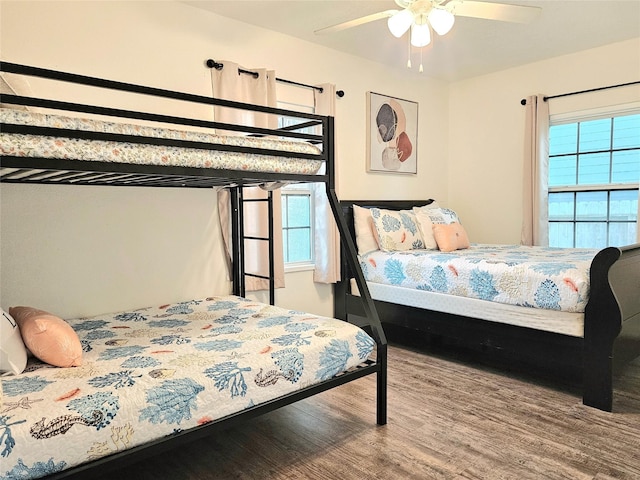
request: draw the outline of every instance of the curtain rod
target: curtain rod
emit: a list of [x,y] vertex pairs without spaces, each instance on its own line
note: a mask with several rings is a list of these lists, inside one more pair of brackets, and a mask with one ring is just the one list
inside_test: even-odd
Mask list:
[[[323,88],[317,86],[309,85],[293,81],[279,78],[275,78],[278,82],[290,84],[306,88],[317,90],[321,93],[323,92]],[[212,59],[208,59],[205,64],[210,68],[214,68],[220,70],[224,67],[224,63],[219,63]],[[239,73],[247,74],[251,75],[255,78],[259,77],[259,73],[239,68]],[[338,90],[335,94],[339,97],[343,97],[345,93],[343,90]]]
[[[632,81],[634,82],[629,82],[621,84],[613,85],[585,90],[572,92],[550,96],[543,97],[543,101],[547,101],[551,99],[569,96],[586,93],[615,88],[633,85],[636,84],[640,84],[640,81]],[[521,105],[526,105],[526,99],[521,99]]]

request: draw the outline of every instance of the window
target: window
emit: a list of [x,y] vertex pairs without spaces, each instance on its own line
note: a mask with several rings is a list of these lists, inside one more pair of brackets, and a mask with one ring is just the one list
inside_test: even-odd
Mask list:
[[640,179],[640,114],[633,114],[551,125],[549,135],[549,208],[549,245],[556,247],[580,247],[599,248],[637,243],[638,215],[638,191]]
[[[282,200],[283,252],[285,267],[288,270],[299,268],[305,269],[314,264],[314,192],[311,184],[301,183],[287,185],[281,188]],[[280,108],[310,113],[314,112],[313,104],[309,105],[295,102],[277,102]],[[279,128],[290,126],[300,121],[287,117],[279,117]],[[306,133],[314,133],[310,127],[299,131]]]
[[313,193],[307,184],[297,184],[284,187],[282,191],[282,215],[284,260],[285,264],[307,264],[313,262],[313,212],[312,205]]

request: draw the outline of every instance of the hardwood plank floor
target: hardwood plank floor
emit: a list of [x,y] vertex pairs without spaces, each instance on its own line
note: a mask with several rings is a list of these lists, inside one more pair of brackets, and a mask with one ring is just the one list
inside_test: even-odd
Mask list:
[[380,427],[375,424],[375,377],[367,377],[225,430],[215,437],[196,441],[168,454],[146,460],[95,479],[176,480],[236,479],[325,479],[329,480],[374,479],[519,479],[598,479],[640,479],[640,358],[629,364],[615,383],[614,414],[583,406],[578,390],[540,377],[479,364],[467,356],[418,351],[393,344],[389,349],[389,378],[388,425]]

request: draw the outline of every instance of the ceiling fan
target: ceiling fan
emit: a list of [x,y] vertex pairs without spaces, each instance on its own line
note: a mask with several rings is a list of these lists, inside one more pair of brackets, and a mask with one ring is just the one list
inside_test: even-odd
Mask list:
[[428,45],[431,40],[431,28],[439,35],[443,35],[450,31],[455,21],[456,16],[470,17],[508,22],[527,23],[533,20],[541,11],[541,7],[525,6],[468,0],[394,0],[401,10],[386,10],[314,31],[318,34],[332,33],[388,17],[388,28],[395,37],[401,37],[411,28],[411,44],[416,47],[422,47]]

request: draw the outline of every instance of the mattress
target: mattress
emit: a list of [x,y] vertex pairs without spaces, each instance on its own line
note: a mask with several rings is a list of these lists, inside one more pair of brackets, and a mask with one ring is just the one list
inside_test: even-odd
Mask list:
[[55,368],[31,358],[24,374],[0,379],[4,397],[0,415],[2,433],[0,478],[36,478],[213,421],[330,378],[360,364],[371,354],[375,343],[364,331],[346,322],[271,306],[232,296],[189,301],[157,307],[70,320],[83,345],[83,365],[70,368]]
[[[577,337],[584,337],[584,313],[565,312],[556,310],[547,310],[522,307],[459,296],[377,283],[367,282],[367,286],[373,299],[385,302],[474,318],[495,322],[562,334]],[[358,290],[355,280],[351,280],[351,291],[358,295]]]
[[371,282],[470,298],[516,306],[575,313],[583,313],[588,300],[590,264],[599,250],[593,249],[567,249],[510,245],[496,245],[474,244],[470,248],[447,253],[427,250],[414,250],[399,252],[374,251],[360,257],[360,262],[366,281]]
[[219,135],[208,133],[111,122],[94,119],[78,118],[13,109],[1,108],[0,121],[8,124],[25,125],[148,137],[156,139],[167,139],[273,150],[276,155],[211,150],[196,148],[145,144],[122,141],[109,141],[21,134],[0,133],[0,153],[4,155],[58,159],[86,160],[145,165],[161,165],[263,172],[312,175],[318,172],[323,161],[315,159],[276,156],[278,152],[318,155],[321,151],[313,144],[270,137],[252,137],[237,135]]

